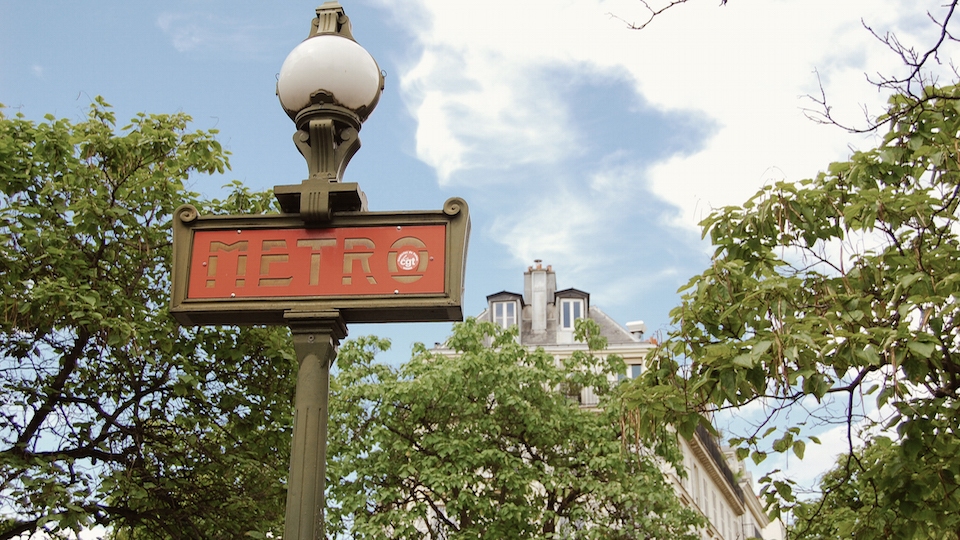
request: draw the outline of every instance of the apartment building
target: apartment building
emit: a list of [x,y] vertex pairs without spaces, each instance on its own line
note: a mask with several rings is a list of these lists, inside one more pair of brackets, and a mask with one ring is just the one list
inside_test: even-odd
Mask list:
[[[587,346],[574,340],[574,324],[578,318],[589,318],[597,323],[608,342],[607,354],[619,354],[627,364],[623,378],[635,378],[642,372],[645,355],[656,346],[646,335],[646,326],[639,321],[621,325],[590,302],[590,293],[574,288],[557,290],[556,272],[538,260],[524,273],[523,294],[503,291],[487,296],[487,306],[477,319],[493,322],[505,328],[517,325],[520,344],[533,348],[540,347],[557,358],[567,357],[577,350],[584,350]],[[733,453],[705,429],[700,428],[689,440],[680,440],[687,476],[681,479],[670,467],[663,468],[681,500],[686,504],[699,510],[711,523],[703,532],[703,539],[736,540],[759,538],[766,540],[782,540],[785,534],[780,521],[770,522],[753,490],[751,475]],[[591,389],[583,389],[578,397],[581,407],[596,407],[599,400]]]

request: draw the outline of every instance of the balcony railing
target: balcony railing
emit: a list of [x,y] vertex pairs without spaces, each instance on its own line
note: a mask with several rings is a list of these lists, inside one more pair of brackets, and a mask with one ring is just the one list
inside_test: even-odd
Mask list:
[[736,494],[740,501],[745,501],[745,496],[742,489],[736,479],[734,474],[729,467],[723,452],[715,438],[708,429],[701,425],[698,425],[695,432],[710,456],[717,466],[721,473],[728,482]]

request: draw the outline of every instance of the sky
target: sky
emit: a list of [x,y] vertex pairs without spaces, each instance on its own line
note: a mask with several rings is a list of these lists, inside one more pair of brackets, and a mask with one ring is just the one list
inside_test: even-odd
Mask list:
[[[864,26],[923,48],[935,40],[926,12],[939,13],[939,3],[928,0],[728,0],[691,0],[664,13],[642,31],[627,26],[644,22],[649,14],[641,0],[341,0],[357,38],[386,74],[384,94],[359,134],[363,145],[346,170],[345,181],[360,183],[372,210],[438,210],[449,197],[463,197],[470,206],[472,225],[466,273],[464,313],[475,316],[485,308],[486,296],[503,290],[523,292],[523,272],[537,258],[554,267],[559,289],[574,287],[591,294],[591,302],[620,323],[644,319],[652,336],[669,330],[669,310],[680,301],[676,290],[708,265],[711,250],[696,224],[714,209],[743,202],[768,182],[808,179],[857,148],[874,146],[877,135],[857,135],[809,120],[804,110],[817,107],[809,96],[826,96],[836,117],[853,125],[882,110],[886,97],[867,81],[867,74],[898,74],[898,60]],[[89,2],[0,0],[0,100],[7,116],[18,112],[38,121],[46,114],[80,121],[97,95],[103,96],[121,120],[139,113],[190,113],[196,129],[219,129],[219,140],[231,153],[232,169],[222,176],[192,178],[191,188],[211,198],[225,195],[220,187],[235,179],[258,191],[303,180],[308,172],[291,139],[295,129],[275,96],[276,78],[285,57],[307,34],[318,0],[269,2],[201,0],[140,3],[116,0]],[[392,362],[408,358],[412,341],[440,342],[449,334],[450,324],[351,325],[350,335],[376,334],[393,339]]]

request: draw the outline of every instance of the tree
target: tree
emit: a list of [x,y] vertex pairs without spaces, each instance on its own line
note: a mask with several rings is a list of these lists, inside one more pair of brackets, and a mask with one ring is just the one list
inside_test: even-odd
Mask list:
[[[637,455],[626,451],[615,400],[605,401],[607,408],[587,411],[558,389],[567,386],[609,388],[607,376],[623,369],[622,359],[581,352],[559,364],[542,350],[528,351],[516,342],[515,333],[502,331],[493,324],[470,321],[456,325],[449,344],[457,353],[449,357],[417,347],[410,362],[397,368],[371,362],[375,352],[388,344],[369,337],[346,344],[339,353],[338,373],[331,385],[331,434],[328,471],[328,530],[355,538],[623,538],[698,538],[694,528],[703,522],[694,512],[681,506],[652,451]],[[599,347],[596,329],[581,324],[580,337]]]
[[948,456],[919,455],[920,463],[902,460],[902,450],[890,439],[881,435],[856,452],[854,461],[849,465],[843,460],[821,480],[820,484],[823,495],[813,500],[798,503],[792,512],[800,519],[792,531],[797,539],[859,538],[863,539],[886,538],[926,538],[933,539],[956,538],[960,520],[956,512],[956,497],[955,486],[935,485],[933,491],[925,493],[923,484],[913,481],[919,470],[941,468],[946,464],[931,465],[931,459],[953,458]]
[[[793,509],[800,537],[834,507],[856,508],[857,519],[842,521],[846,537],[873,538],[875,530],[890,538],[957,538],[960,512],[960,243],[957,220],[960,201],[960,87],[948,86],[924,92],[926,97],[894,96],[884,117],[888,130],[877,149],[854,153],[847,162],[835,163],[814,179],[766,186],[741,207],[726,207],[711,214],[701,225],[716,247],[711,266],[684,286],[681,305],[671,312],[676,327],[650,360],[650,368],[624,397],[639,429],[667,421],[686,434],[705,421],[704,414],[760,402],[768,415],[732,440],[740,457],[761,461],[770,453],[793,453],[802,460],[808,442],[818,443],[819,426],[844,425],[846,444],[839,470],[824,478],[821,504],[798,503],[792,482],[771,473],[764,491],[774,513]],[[866,451],[857,451],[857,436],[868,441]],[[883,461],[876,460],[877,448],[885,448]]]
[[109,527],[116,537],[141,539],[230,538],[277,532],[282,519],[284,478],[290,437],[292,382],[296,363],[283,329],[180,329],[168,312],[171,215],[176,206],[188,201],[208,212],[263,212],[269,208],[269,194],[253,194],[236,184],[227,200],[203,202],[183,186],[196,173],[224,172],[228,158],[210,131],[189,131],[187,115],[138,115],[118,132],[114,114],[100,97],[85,120],[75,124],[49,116],[41,123],[0,115],[0,390],[0,540],[37,532],[75,531],[97,524]]

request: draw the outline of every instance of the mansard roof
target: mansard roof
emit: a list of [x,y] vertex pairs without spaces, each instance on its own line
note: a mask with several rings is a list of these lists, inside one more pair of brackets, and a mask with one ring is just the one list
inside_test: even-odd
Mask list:
[[574,288],[568,288],[563,290],[557,291],[553,294],[558,297],[577,297],[584,298],[589,300],[590,294],[584,291]]
[[521,305],[525,304],[524,303],[522,295],[504,290],[487,296],[486,298],[488,302],[500,301],[517,300],[521,301]]

